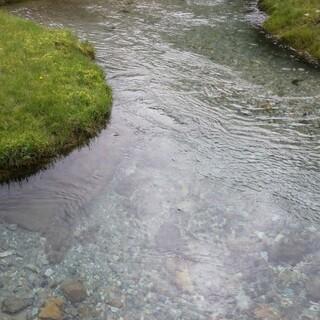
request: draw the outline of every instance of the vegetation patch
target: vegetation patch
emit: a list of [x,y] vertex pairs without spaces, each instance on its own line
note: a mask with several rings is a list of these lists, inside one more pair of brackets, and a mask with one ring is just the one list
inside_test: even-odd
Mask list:
[[263,26],[267,32],[269,32],[296,50],[301,54],[305,56],[310,56],[320,62],[320,0],[259,0],[260,8],[270,15]]
[[94,49],[87,43],[81,42],[67,30],[55,30],[43,27],[30,21],[19,19],[0,10],[0,182],[23,175],[30,170],[34,170],[48,163],[57,156],[69,151],[73,148],[86,142],[105,126],[107,116],[110,114],[112,101],[111,89],[106,85],[104,73],[92,60],[94,56]]

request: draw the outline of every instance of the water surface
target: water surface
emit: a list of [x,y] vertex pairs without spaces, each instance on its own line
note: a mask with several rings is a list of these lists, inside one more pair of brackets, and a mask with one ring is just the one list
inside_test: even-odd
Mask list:
[[107,127],[88,147],[75,151],[46,170],[24,182],[0,188],[0,218],[33,231],[40,231],[47,239],[46,250],[51,262],[60,262],[57,270],[76,263],[89,282],[95,276],[100,276],[100,287],[117,286],[127,296],[127,304],[115,315],[139,319],[320,319],[319,299],[310,288],[310,282],[316,283],[320,273],[319,210],[320,179],[319,118],[320,71],[298,61],[288,50],[277,48],[252,25],[261,18],[250,1],[204,0],[110,1],[104,0],[80,1],[33,1],[9,7],[14,13],[55,27],[67,27],[96,46],[98,63],[104,68],[114,92],[114,104],[112,117]]

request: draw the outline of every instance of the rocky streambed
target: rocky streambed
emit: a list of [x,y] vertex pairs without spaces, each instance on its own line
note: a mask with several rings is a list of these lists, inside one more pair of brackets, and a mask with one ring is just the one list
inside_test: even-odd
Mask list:
[[[0,279],[1,295],[1,319],[24,320],[34,319],[49,320],[76,319],[85,319],[108,318],[108,314],[114,314],[124,306],[124,297],[120,288],[100,287],[106,280],[107,276],[92,269],[94,263],[86,261],[85,257],[80,261],[73,256],[81,251],[81,247],[77,248],[75,252],[70,252],[70,260],[64,264],[54,266],[49,264],[45,252],[45,239],[39,235],[17,229],[17,225],[1,225],[0,230],[1,237],[0,242],[0,264],[1,274]],[[72,265],[68,263],[73,260]]]
[[[279,217],[274,216],[268,230],[254,232],[249,238],[243,235],[239,228],[241,224],[235,222],[230,225],[232,232],[227,238],[219,232],[226,223],[222,220],[216,223],[215,238],[225,240],[210,251],[224,255],[214,260],[206,258],[205,252],[192,252],[199,249],[199,240],[189,241],[182,255],[175,252],[171,248],[177,248],[183,239],[178,229],[168,225],[163,226],[155,240],[163,253],[157,257],[141,257],[124,246],[121,251],[114,250],[110,244],[113,240],[105,230],[99,230],[97,234],[97,242],[75,245],[67,254],[61,263],[53,265],[48,262],[45,250],[45,239],[38,234],[20,230],[16,225],[0,225],[0,264],[1,272],[0,281],[1,319],[10,320],[110,319],[207,319],[224,319],[226,310],[227,319],[265,319],[280,320],[298,316],[302,319],[318,320],[320,295],[319,267],[320,263],[319,236],[317,230],[310,228],[301,233],[297,224],[287,225],[287,232],[282,232],[275,222]],[[221,268],[217,263],[223,259],[225,266]],[[225,286],[221,287],[222,278]]]

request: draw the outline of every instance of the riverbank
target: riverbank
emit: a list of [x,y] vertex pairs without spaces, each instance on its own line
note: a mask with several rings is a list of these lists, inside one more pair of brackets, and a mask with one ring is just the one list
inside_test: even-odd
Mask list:
[[86,42],[80,42],[76,37],[66,30],[54,30],[43,27],[32,22],[21,19],[0,11],[0,115],[1,119],[0,128],[0,183],[33,172],[47,164],[55,158],[86,142],[105,126],[106,119],[110,113],[112,101],[111,89],[106,85],[103,70],[94,63],[94,49]]
[[316,0],[305,1],[303,0],[259,0],[259,7],[269,15],[262,27],[269,33],[277,39],[296,50],[299,55],[312,62],[320,62],[320,2]]

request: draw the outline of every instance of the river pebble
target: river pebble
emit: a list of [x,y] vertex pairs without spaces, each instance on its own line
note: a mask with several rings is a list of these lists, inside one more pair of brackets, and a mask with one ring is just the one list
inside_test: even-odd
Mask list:
[[87,292],[85,287],[81,280],[65,280],[61,285],[61,289],[66,298],[72,302],[73,303],[81,302],[86,299],[87,295]]
[[32,298],[16,296],[12,296],[5,298],[2,302],[1,308],[2,312],[9,314],[15,314],[27,308],[33,304],[33,300]]

